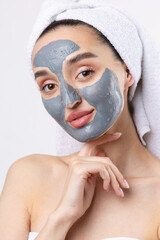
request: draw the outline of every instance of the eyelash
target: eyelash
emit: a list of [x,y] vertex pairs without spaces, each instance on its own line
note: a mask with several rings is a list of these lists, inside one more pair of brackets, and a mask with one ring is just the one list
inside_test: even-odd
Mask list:
[[[89,78],[90,77],[90,75],[93,75],[95,73],[95,70],[92,69],[87,69],[81,72],[77,76],[79,76],[81,74],[85,72],[90,72],[91,74],[88,76],[83,78]],[[44,85],[43,87],[39,88],[40,91],[42,92],[45,91],[44,89],[45,89],[45,87],[50,85],[54,85],[57,86],[57,84],[54,84],[54,83],[49,83],[49,84]],[[82,79],[82,78],[79,78],[79,79]],[[48,92],[50,92],[49,90]],[[53,90],[54,90],[55,88]],[[52,90],[51,90],[52,91]],[[47,93],[47,92],[46,93]]]
[[[54,86],[57,86],[57,84],[54,83],[50,83],[43,86],[43,87],[39,88],[40,91],[43,92],[43,91],[46,91],[44,90],[46,86],[49,86],[49,85],[54,85]],[[52,90],[48,91],[49,92],[52,91]],[[54,90],[55,88],[53,90]],[[46,92],[47,93],[47,92]]]
[[[78,76],[83,73],[85,72],[89,72],[92,73],[88,76],[84,77],[85,78],[89,78],[91,74],[92,75],[93,75],[95,71],[92,69],[87,69],[85,70],[84,70],[77,75]],[[81,79],[83,78],[78,78]]]

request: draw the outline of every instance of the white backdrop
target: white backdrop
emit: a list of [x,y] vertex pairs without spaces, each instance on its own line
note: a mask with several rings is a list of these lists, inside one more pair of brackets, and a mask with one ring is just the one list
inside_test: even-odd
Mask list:
[[[14,161],[26,155],[34,153],[54,154],[54,133],[52,125],[52,118],[48,115],[41,102],[40,94],[29,72],[26,60],[26,48],[30,32],[40,6],[43,0],[0,0],[0,28],[1,32],[0,37],[0,64],[1,68],[0,79],[0,192],[1,192],[8,169]],[[151,33],[151,34],[156,41],[160,46],[160,32],[159,28],[160,22],[160,0],[113,0],[114,2],[118,1],[127,6],[130,10],[134,12],[137,17],[142,23]]]

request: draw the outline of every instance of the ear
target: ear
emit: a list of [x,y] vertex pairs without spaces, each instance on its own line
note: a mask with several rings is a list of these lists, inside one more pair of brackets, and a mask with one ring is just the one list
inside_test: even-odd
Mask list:
[[134,81],[134,80],[131,74],[130,73],[130,72],[126,65],[125,66],[125,82],[124,87],[125,89],[128,88],[133,85]]

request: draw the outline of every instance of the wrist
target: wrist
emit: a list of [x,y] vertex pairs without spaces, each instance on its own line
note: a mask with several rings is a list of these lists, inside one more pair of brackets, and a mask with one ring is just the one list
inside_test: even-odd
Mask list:
[[69,211],[59,208],[57,209],[52,213],[50,215],[48,220],[50,225],[55,227],[56,229],[60,226],[67,230],[68,231],[73,224],[75,222],[73,217],[69,212]]
[[69,217],[68,219],[66,212],[59,209],[57,209],[52,213],[50,214],[46,223],[38,235],[37,240],[43,240],[45,239],[50,240],[54,239],[63,240],[65,239],[67,234],[73,223]]

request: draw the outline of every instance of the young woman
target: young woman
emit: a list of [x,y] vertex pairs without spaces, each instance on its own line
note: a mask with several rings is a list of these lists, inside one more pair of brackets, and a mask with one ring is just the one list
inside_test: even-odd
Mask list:
[[32,52],[32,68],[41,93],[43,103],[47,111],[62,127],[66,132],[79,141],[85,143],[79,152],[61,157],[34,154],[18,160],[9,169],[0,202],[0,230],[2,239],[6,240],[11,239],[61,240],[104,239],[123,239],[156,240],[160,239],[160,231],[159,227],[160,221],[160,161],[141,143],[132,115],[132,110],[128,102],[128,91],[135,81],[127,65],[119,54],[103,34],[91,25],[78,20],[57,20],[48,25],[38,38]]

